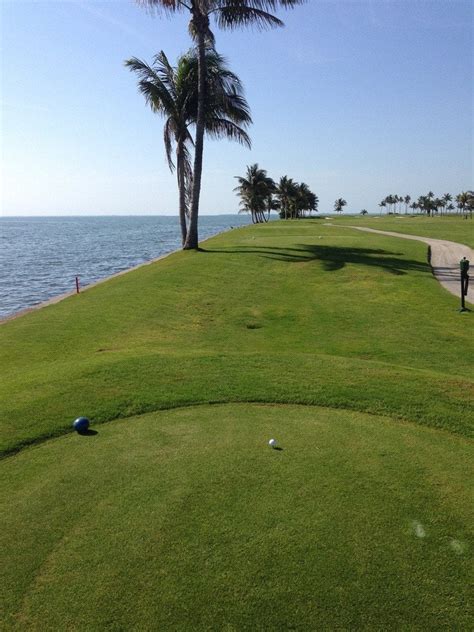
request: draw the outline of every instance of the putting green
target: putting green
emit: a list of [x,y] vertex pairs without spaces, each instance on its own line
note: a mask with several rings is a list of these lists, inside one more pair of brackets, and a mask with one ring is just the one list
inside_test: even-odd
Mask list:
[[[445,432],[360,413],[305,406],[229,404],[162,411],[98,426],[96,435],[82,436],[71,434],[24,450],[2,462],[1,510],[4,521],[0,543],[5,554],[0,581],[4,629],[52,630],[253,629],[469,629],[472,622],[467,603],[472,542],[468,533],[471,523],[472,442]],[[284,449],[272,451],[266,443],[274,436]]]

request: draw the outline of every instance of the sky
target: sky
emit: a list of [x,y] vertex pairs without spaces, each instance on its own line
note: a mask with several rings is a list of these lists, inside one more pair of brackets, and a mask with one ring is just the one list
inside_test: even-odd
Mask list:
[[[243,82],[253,118],[251,151],[227,140],[205,142],[201,214],[235,213],[238,209],[235,176],[244,174],[247,166],[256,162],[276,180],[285,175],[307,183],[320,199],[319,212],[330,212],[337,197],[348,200],[346,212],[377,211],[380,200],[390,193],[417,197],[431,190],[440,195],[473,188],[473,2],[461,0],[368,0],[362,1],[310,0],[293,10],[277,12],[286,27],[264,32],[246,29],[227,33],[215,27],[216,47]],[[153,17],[132,0],[73,0],[47,1],[0,0],[1,55],[0,68],[1,138],[0,215],[177,215],[178,198],[175,176],[170,174],[163,152],[163,119],[149,110],[137,89],[136,77],[122,65],[125,59],[135,56],[149,62],[162,49],[173,62],[190,47],[186,15]]]

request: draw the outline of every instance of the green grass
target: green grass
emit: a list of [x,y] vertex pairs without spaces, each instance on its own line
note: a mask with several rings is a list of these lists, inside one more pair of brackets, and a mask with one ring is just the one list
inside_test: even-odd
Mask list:
[[402,214],[395,216],[384,216],[364,217],[359,215],[351,217],[339,218],[335,218],[338,224],[348,224],[365,226],[381,230],[386,230],[447,240],[465,244],[474,249],[474,220],[469,219],[465,220],[457,216],[443,216],[429,217],[417,215],[406,215]]
[[[5,523],[0,533],[5,560],[1,570],[0,592],[5,609],[3,629],[16,630],[297,629],[448,629],[469,630],[472,614],[468,607],[473,515],[471,501],[472,452],[467,441],[446,433],[364,414],[313,407],[249,405],[200,406],[152,414],[100,426],[95,437],[66,436],[26,450],[2,464],[1,508]],[[275,435],[284,450],[272,451],[266,443]]]
[[214,401],[272,401],[328,405],[403,418],[467,434],[472,423],[473,370],[474,341],[472,316],[457,314],[458,300],[437,284],[426,261],[425,244],[347,231],[309,221],[274,224],[232,231],[207,243],[205,252],[178,253],[54,305],[0,326],[1,367],[8,367],[0,388],[4,412],[1,427],[1,450],[12,451],[29,442],[66,432],[75,416],[83,413],[98,422],[163,408]]
[[[202,251],[178,253],[68,299],[0,326],[2,419],[0,476],[3,560],[0,583],[6,630],[297,629],[471,629],[472,615],[467,609],[468,565],[471,559],[472,432],[474,416],[474,329],[472,313],[458,314],[458,302],[433,279],[423,243],[348,230],[309,220],[237,229],[206,242]],[[91,418],[97,435],[79,436],[71,433],[71,421],[81,414]],[[265,444],[272,435],[281,440],[284,450],[272,451]]]

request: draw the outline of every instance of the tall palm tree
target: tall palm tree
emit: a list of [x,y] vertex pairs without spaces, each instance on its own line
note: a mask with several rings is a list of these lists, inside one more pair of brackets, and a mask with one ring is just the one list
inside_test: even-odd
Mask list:
[[190,218],[190,222],[185,245],[185,249],[194,249],[198,247],[198,220],[205,125],[206,90],[205,73],[205,55],[206,47],[214,45],[214,36],[210,27],[210,21],[212,16],[218,27],[225,29],[233,29],[244,26],[255,26],[260,29],[283,26],[283,22],[269,12],[281,7],[287,9],[304,2],[304,0],[135,0],[140,4],[145,6],[153,11],[173,13],[181,11],[188,11],[191,17],[189,26],[189,30],[196,43],[198,52],[198,104],[196,122],[194,169]]
[[[197,58],[196,51],[192,50],[179,58],[176,67],[172,66],[163,51],[154,57],[151,66],[135,57],[125,61],[125,66],[139,75],[138,88],[153,111],[163,115],[166,119],[164,129],[164,141],[167,159],[171,172],[175,169],[173,158],[173,145],[175,145],[176,160],[176,170],[179,194],[179,213],[182,241],[184,246],[187,234],[187,217],[189,213],[189,200],[193,177],[191,161],[191,149],[194,143],[189,128],[196,121],[198,96],[197,91]],[[248,105],[243,95],[243,89],[239,78],[227,68],[225,59],[213,50],[207,50],[205,58],[206,64],[206,98],[207,102],[205,128],[208,135],[219,137],[226,136],[250,147],[250,139],[244,128],[248,127],[251,121]]]
[[344,206],[348,205],[347,204],[346,200],[342,199],[344,198],[339,198],[335,201],[334,206],[334,210],[337,212],[342,212]]
[[239,185],[233,189],[241,199],[240,205],[243,211],[250,212],[253,223],[260,223],[268,221],[265,215],[265,210],[269,213],[272,209],[272,195],[275,189],[275,183],[267,174],[266,170],[259,168],[257,163],[247,167],[246,175],[243,177],[235,176],[239,183]]

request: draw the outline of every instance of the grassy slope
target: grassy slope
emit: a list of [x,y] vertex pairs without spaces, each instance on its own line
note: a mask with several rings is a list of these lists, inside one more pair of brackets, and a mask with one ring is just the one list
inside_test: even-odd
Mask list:
[[[3,462],[0,507],[3,516],[0,545],[5,558],[0,568],[0,598],[4,630],[196,630],[213,629],[396,630],[472,629],[472,611],[469,606],[472,535],[472,446],[463,438],[441,431],[353,412],[307,407],[237,404],[183,409],[150,414],[101,426],[94,437],[67,436],[30,448]],[[283,451],[271,451],[266,444],[271,435],[280,439]]]
[[336,218],[337,222],[343,224],[352,224],[365,226],[381,230],[386,230],[447,240],[465,244],[474,249],[474,220],[464,220],[454,216],[447,216],[430,218],[423,216],[406,216],[402,214],[397,216],[365,217],[360,216],[341,218]]
[[230,401],[271,401],[319,404],[403,418],[465,434],[472,430],[474,379],[474,342],[472,317],[457,314],[457,300],[438,285],[426,262],[425,244],[325,227],[317,221],[279,223],[235,230],[207,242],[205,252],[181,253],[106,283],[77,296],[0,326],[1,367],[8,367],[0,388],[3,408],[1,449],[11,452],[23,444],[67,431],[73,418],[83,413],[98,422],[163,408],[199,402]]
[[[87,413],[96,422],[195,402],[234,401],[300,402],[331,407],[230,404],[156,412],[95,427],[98,434],[83,437],[71,434],[26,449],[0,463],[0,511],[4,517],[0,540],[5,559],[0,567],[1,617],[6,630],[241,629],[435,629],[470,629],[473,617],[467,606],[472,540],[472,443],[464,437],[472,427],[474,335],[471,315],[459,316],[456,301],[431,277],[424,244],[324,227],[321,223],[308,221],[234,230],[207,243],[205,252],[178,254],[0,327],[1,366],[7,367],[2,384],[2,447],[7,451],[47,436],[66,433],[74,416]],[[269,436],[276,436],[285,448],[280,453],[267,448]]]

